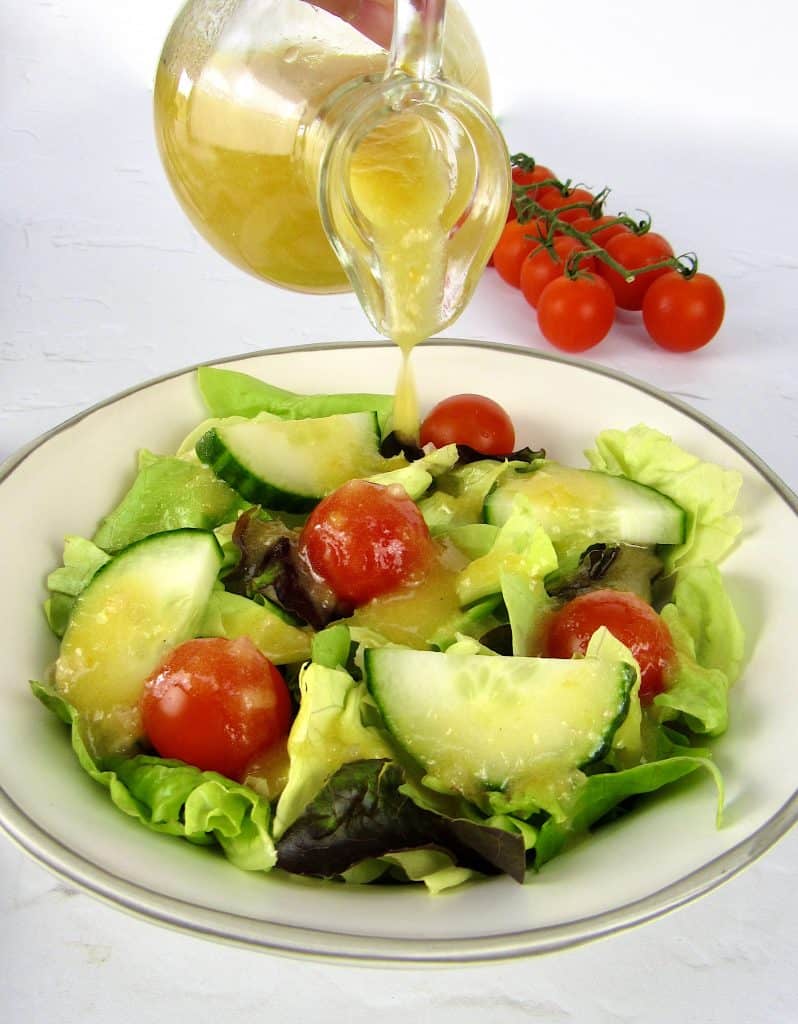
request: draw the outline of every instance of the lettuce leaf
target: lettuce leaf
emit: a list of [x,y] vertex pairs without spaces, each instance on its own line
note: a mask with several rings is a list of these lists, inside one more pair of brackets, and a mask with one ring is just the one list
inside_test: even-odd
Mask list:
[[476,877],[480,877],[478,872],[456,864],[448,853],[435,849],[417,849],[386,854],[380,862],[392,868],[390,874],[402,881],[422,882],[432,895],[436,895],[446,890],[457,887]]
[[251,418],[262,412],[267,412],[285,419],[315,418],[337,414],[372,410],[377,413],[381,435],[385,435],[393,407],[393,396],[374,394],[303,395],[279,388],[244,373],[202,365],[197,372],[198,384],[204,401],[211,416],[217,418],[236,416]]
[[549,818],[540,828],[535,849],[535,866],[540,867],[562,851],[572,839],[584,833],[630,797],[655,791],[699,769],[708,770],[716,784],[718,795],[717,817],[719,821],[723,803],[723,783],[718,769],[708,757],[681,755],[636,766],[622,771],[593,775],[587,778],[576,792],[563,819]]
[[703,461],[683,450],[665,434],[640,424],[626,431],[607,430],[597,436],[595,449],[584,452],[593,469],[625,477],[655,489],[666,495],[684,509],[687,516],[687,533],[685,542],[667,550],[665,556],[666,572],[690,564],[720,561],[733,545],[741,530],[741,520],[732,513],[742,482],[740,474]]
[[410,498],[415,501],[420,500],[433,484],[434,479],[451,469],[457,461],[458,455],[457,445],[451,444],[430,451],[408,465],[367,477],[371,482],[386,486],[397,485],[402,486]]
[[221,637],[233,640],[243,636],[249,637],[260,651],[275,664],[280,665],[303,661],[311,655],[312,630],[294,623],[280,607],[264,599],[257,602],[246,597],[220,589],[212,592],[195,635],[202,637]]
[[93,539],[95,544],[106,551],[113,553],[149,535],[181,528],[196,528],[210,530],[235,518],[249,504],[205,466],[173,456],[157,456],[145,451],[140,454],[138,473],[131,487],[114,510],[102,520]]
[[512,656],[541,656],[543,649],[545,628],[549,616],[556,607],[556,603],[548,595],[542,580],[521,572],[505,569],[500,571],[500,581],[502,597],[508,614],[511,633]]
[[728,726],[728,690],[738,677],[744,655],[745,642],[743,630],[717,568],[708,564],[688,567],[680,570],[671,603],[663,608],[661,614],[670,631],[676,654],[676,666],[666,691],[655,698],[654,705],[665,718],[681,715],[691,731],[716,736],[722,734]]
[[332,669],[341,668],[345,669],[349,661],[353,642],[349,627],[344,622],[338,622],[328,627],[314,636],[312,641],[311,652],[312,661],[317,664]]
[[[399,764],[383,759],[366,759],[344,764],[328,780],[300,816],[283,834],[277,845],[278,866],[294,873],[330,877],[341,875],[362,860],[408,850],[433,849],[447,854],[456,866],[486,874],[506,873],[523,883],[526,867],[525,841],[519,831],[494,826],[467,818],[452,818],[418,806],[403,791],[404,773]],[[429,865],[424,866],[424,875],[431,874]],[[436,862],[433,871],[440,869]]]
[[506,522],[501,526],[489,551],[484,555],[472,561],[459,574],[456,582],[458,599],[462,605],[467,605],[487,596],[501,592],[501,573],[511,573],[525,576],[530,580],[542,580],[557,568],[558,560],[550,538],[539,524],[527,499],[520,495],[515,498],[512,511]]
[[310,662],[302,669],[299,679],[300,707],[289,734],[287,746],[290,762],[288,781],[280,797],[275,814],[274,835],[279,838],[320,791],[326,780],[343,765],[356,760],[393,758],[393,753],[388,742],[379,729],[364,722],[364,716],[374,706],[364,684],[357,682],[344,670]]
[[253,871],[269,871],[276,863],[276,853],[270,832],[271,806],[253,791],[214,772],[206,772],[182,762],[144,755],[98,762],[92,758],[81,735],[78,711],[52,690],[35,681],[30,683],[34,695],[71,728],[72,747],[81,766],[93,780],[106,788],[115,806],[154,831],[182,837],[197,845],[218,844],[232,863],[241,869]]
[[47,578],[47,586],[51,596],[44,602],[44,611],[51,629],[58,637],[63,636],[76,598],[86,587],[100,568],[111,559],[109,555],[90,540],[76,535],[65,536],[63,555],[63,565],[50,573]]
[[419,508],[433,536],[446,532],[454,527],[481,522],[483,504],[488,493],[508,468],[509,463],[489,460],[480,460],[464,465],[460,465],[448,472],[441,474],[436,480],[436,489],[419,502]]

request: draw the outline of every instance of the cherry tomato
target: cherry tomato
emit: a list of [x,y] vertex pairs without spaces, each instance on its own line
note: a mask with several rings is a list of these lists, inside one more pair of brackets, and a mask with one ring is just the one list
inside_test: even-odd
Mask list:
[[[536,198],[538,191],[537,184],[543,181],[557,178],[554,172],[542,165],[536,164],[533,170],[529,171],[515,166],[512,170],[513,185],[531,186],[525,189],[525,193],[532,198]],[[517,211],[514,204],[511,200],[507,218],[508,221],[517,217]]]
[[[663,261],[673,256],[673,249],[664,237],[651,231],[639,236],[632,232],[617,235],[609,240],[604,247],[607,253],[618,263],[630,271]],[[637,275],[630,283],[607,264],[599,262],[598,272],[608,283],[614,292],[617,304],[621,308],[629,310],[641,310],[645,293],[657,278],[668,272],[667,267]]]
[[416,505],[400,485],[384,486],[356,478],[349,481],[324,498],[311,513],[300,534],[299,547],[313,571],[329,585],[340,600],[358,606],[420,578],[434,557],[434,547],[426,524]]
[[234,779],[239,779],[253,756],[280,740],[290,729],[291,703],[288,689],[280,673],[246,636],[238,639],[208,638],[190,640],[175,648],[145,684],[141,704],[143,725],[150,742],[161,757],[179,759],[204,770],[212,770]]
[[573,599],[554,614],[548,625],[544,645],[546,657],[569,658],[578,653],[584,654],[591,636],[603,625],[620,641],[627,646],[639,664],[641,672],[640,699],[646,704],[666,688],[668,671],[673,661],[674,651],[670,633],[665,623],[643,599],[632,593],[606,589],[588,592]]
[[570,222],[588,216],[588,210],[585,206],[581,206],[560,212],[564,208],[576,203],[583,204],[592,204],[594,196],[585,189],[577,188],[563,194],[556,188],[550,187],[539,190],[536,200],[547,211],[555,212],[562,221]]
[[544,220],[532,220],[523,224],[514,219],[507,223],[493,252],[493,263],[500,276],[511,285],[519,288],[521,265],[526,255],[546,237],[548,230]]
[[[549,282],[563,275],[568,260],[572,253],[585,251],[585,247],[575,239],[568,236],[560,236],[553,239],[552,248],[541,246],[531,251],[522,264],[520,276],[520,287],[524,296],[531,306],[536,307],[543,290]],[[579,261],[579,269],[595,271],[595,260],[590,256]]]
[[643,319],[648,333],[657,344],[666,349],[676,352],[687,352],[703,347],[715,336],[723,320],[725,308],[724,296],[720,287],[712,277],[699,273],[688,279],[676,270],[660,276],[646,292],[643,303]]
[[444,399],[433,408],[423,421],[420,432],[421,445],[431,443],[438,447],[453,443],[467,445],[479,452],[489,455],[504,455],[512,452],[515,444],[515,433],[514,426],[507,412],[496,402],[486,397],[474,394],[461,394]]
[[609,285],[597,274],[585,273],[573,278],[565,276],[557,277],[544,288],[538,300],[537,313],[538,325],[545,338],[555,347],[568,352],[582,352],[598,344],[607,334],[612,326],[615,315],[615,300]]
[[565,201],[562,206],[570,206],[577,203],[582,204],[587,204],[587,206],[579,206],[573,209],[562,209],[558,206],[556,207],[558,219],[571,223],[584,217],[589,215],[589,207],[594,201],[594,196],[590,192],[583,188],[575,188],[563,197]]
[[630,229],[623,224],[617,222],[617,218],[606,215],[598,218],[592,218],[588,216],[583,216],[571,222],[576,229],[586,233],[596,232],[591,235],[592,240],[598,245],[604,247],[609,239],[619,234],[630,233]]

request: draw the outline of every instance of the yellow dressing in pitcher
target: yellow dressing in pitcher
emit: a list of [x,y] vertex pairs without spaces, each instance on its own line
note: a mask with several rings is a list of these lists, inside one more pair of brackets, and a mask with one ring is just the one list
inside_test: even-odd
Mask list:
[[[307,94],[322,97],[355,76],[372,73],[384,63],[378,55],[339,55],[305,49],[301,54],[289,47],[285,51],[242,54],[227,52],[214,54],[195,79],[189,79],[185,69],[179,77],[163,63],[158,68],[155,90],[155,126],[161,155],[176,194],[195,227],[231,262],[265,280],[296,289],[320,292],[341,291],[350,285],[321,225],[316,197],[294,155],[296,128],[303,106],[297,98]],[[273,87],[279,74],[281,95]]]
[[[324,292],[348,290],[351,285],[323,229],[313,183],[303,162],[301,135],[329,95],[345,83],[362,76],[383,76],[388,63],[388,51],[338,17],[308,2],[289,0],[218,5],[214,0],[196,0],[177,18],[164,47],[156,74],[154,105],[155,134],[164,168],[177,197],[195,227],[232,263],[267,281],[298,290]],[[463,11],[454,0],[449,0],[443,44],[444,74],[490,104],[489,80],[478,40]]]

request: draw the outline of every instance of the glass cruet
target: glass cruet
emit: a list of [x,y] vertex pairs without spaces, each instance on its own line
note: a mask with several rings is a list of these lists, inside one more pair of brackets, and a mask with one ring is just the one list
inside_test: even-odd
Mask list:
[[[486,107],[490,97],[484,61],[475,33],[454,0],[324,0],[191,0],[179,14],[165,42],[155,81],[155,132],[168,178],[195,227],[227,258],[265,281],[300,290],[323,292],[353,288],[376,328],[391,337],[406,336],[412,320],[429,334],[454,319],[469,296],[504,221],[510,189],[506,147]],[[403,185],[423,226],[434,220],[439,227],[436,247],[428,249],[426,263],[437,266],[437,280],[429,285],[424,303],[438,307],[431,317],[414,315],[413,278],[422,272],[419,246],[415,247],[419,265],[396,278],[403,256],[390,232],[391,212],[379,208],[385,196],[405,210],[399,167],[416,175]],[[419,165],[432,168],[431,182],[418,177]],[[373,158],[381,151],[388,158],[378,167]],[[402,229],[413,228],[411,208]]]

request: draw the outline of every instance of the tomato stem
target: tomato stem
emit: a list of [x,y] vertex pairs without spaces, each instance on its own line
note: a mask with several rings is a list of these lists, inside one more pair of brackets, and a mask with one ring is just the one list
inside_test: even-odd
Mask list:
[[[553,253],[553,239],[558,234],[572,237],[584,246],[584,250],[570,255],[566,263],[565,274],[575,277],[579,272],[579,262],[589,256],[595,256],[621,276],[627,283],[631,283],[641,274],[665,268],[676,270],[687,279],[692,278],[698,271],[698,259],[693,251],[637,268],[627,268],[614,259],[603,247],[597,244],[593,236],[615,225],[621,225],[638,235],[644,235],[651,230],[652,219],[648,211],[638,211],[644,215],[639,221],[623,212],[605,223],[586,230],[577,229],[568,220],[563,220],[561,213],[584,209],[585,216],[597,220],[603,216],[604,207],[611,191],[608,187],[602,188],[590,202],[580,201],[564,205],[555,210],[546,209],[531,193],[538,194],[542,189],[555,188],[565,199],[576,187],[570,179],[563,181],[556,178],[549,178],[531,185],[513,184],[513,201],[520,225],[535,219],[545,221],[547,228],[546,238],[539,242]],[[511,166],[531,173],[537,165],[534,158],[524,153],[517,153],[511,156]],[[534,235],[526,236],[538,240]]]
[[520,152],[515,154],[511,155],[510,159],[511,167],[520,169],[529,172],[534,171],[536,164],[536,160],[532,157],[524,153]]
[[[593,204],[587,203],[574,203],[559,208],[555,211],[545,209],[537,201],[527,196],[516,202],[519,208],[519,224],[537,218],[545,221],[548,226],[547,238],[540,243],[549,245],[555,234],[567,235],[580,242],[590,254],[595,256],[621,276],[628,283],[632,283],[639,274],[666,267],[677,270],[689,278],[696,272],[697,264],[693,254],[686,254],[680,257],[672,257],[660,262],[637,268],[627,268],[614,259],[604,248],[596,244],[592,235],[611,225],[605,224],[586,231],[577,228],[571,223],[562,219],[558,214],[575,209],[585,209],[588,214]],[[637,224],[624,214],[612,220],[612,224],[619,223],[640,234],[646,234],[650,226],[650,219]],[[680,261],[688,259],[687,267]]]

